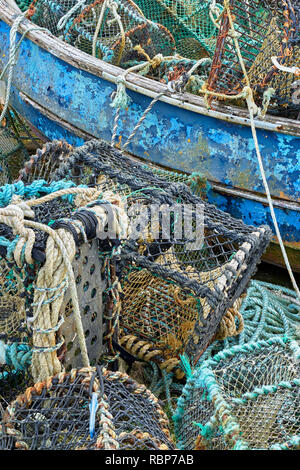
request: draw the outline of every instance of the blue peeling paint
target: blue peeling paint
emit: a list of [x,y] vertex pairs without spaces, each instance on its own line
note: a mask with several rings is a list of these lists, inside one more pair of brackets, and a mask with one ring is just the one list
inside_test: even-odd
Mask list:
[[[174,168],[190,172],[197,171],[211,180],[233,187],[264,193],[250,128],[242,125],[237,125],[182,109],[159,101],[155,105],[147,116],[128,149],[134,154],[146,159]],[[82,140],[24,103],[18,92],[22,92],[43,107],[80,130],[107,141],[111,140],[115,111],[111,106],[111,95],[116,89],[115,85],[89,73],[78,69],[66,63],[25,38],[21,45],[13,78],[13,92],[11,98],[11,104],[50,140],[63,138],[75,145],[80,145]],[[300,139],[295,136],[257,129],[257,133],[264,165],[272,196],[286,197],[295,202],[300,202]],[[216,205],[248,223],[256,224],[267,223],[272,226],[268,209],[262,205],[258,206],[253,202],[215,195],[212,200]],[[132,101],[129,108],[121,112],[117,136],[123,144],[152,100],[139,93],[127,91]],[[286,240],[300,241],[300,231],[299,211],[278,211],[279,222]],[[9,27],[0,20],[0,70],[7,61],[9,45]]]

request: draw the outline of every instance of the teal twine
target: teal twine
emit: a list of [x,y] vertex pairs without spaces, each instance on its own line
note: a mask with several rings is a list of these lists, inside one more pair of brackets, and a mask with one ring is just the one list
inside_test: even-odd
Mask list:
[[191,377],[193,374],[192,368],[190,363],[189,359],[186,354],[184,354],[180,356],[181,361],[180,364],[181,369],[183,370],[187,379]]
[[30,346],[26,344],[20,343],[13,343],[6,346],[6,364],[11,367],[15,370],[20,370],[24,371],[29,364],[30,366],[32,353]]
[[[10,204],[13,196],[15,195],[27,198],[39,197],[42,194],[50,194],[59,190],[74,187],[76,186],[74,182],[65,180],[54,181],[49,184],[44,180],[37,180],[30,184],[31,185],[26,185],[21,181],[11,184],[7,184],[1,187],[0,188],[0,207],[4,207]],[[62,199],[67,199],[71,204],[73,201],[74,195],[68,195],[62,196]],[[88,187],[85,185],[80,185],[77,187]]]
[[16,236],[16,238],[14,240],[10,241],[3,236],[0,236],[0,246],[6,247],[7,251],[6,253],[6,257],[9,261],[11,259],[17,243],[19,238],[19,236]]
[[[261,395],[275,394],[280,389],[292,389],[295,387],[300,387],[300,379],[296,378],[290,381],[281,381],[273,384],[258,386],[251,388],[239,397],[228,397],[214,372],[215,367],[218,371],[221,365],[226,360],[245,355],[251,356],[251,354],[261,350],[268,349],[272,355],[272,347],[277,346],[281,347],[283,351],[287,351],[296,364],[300,359],[300,348],[298,342],[286,336],[281,337],[273,337],[268,339],[240,345],[235,345],[226,350],[221,351],[201,364],[194,370],[192,375],[188,379],[182,394],[177,403],[177,408],[173,416],[173,420],[175,424],[175,433],[177,440],[178,449],[185,449],[185,435],[182,426],[188,424],[184,421],[184,417],[191,406],[198,406],[194,401],[193,394],[195,389],[203,389],[205,393],[204,399],[210,401],[213,407],[210,419],[207,423],[199,423],[191,422],[191,424],[197,425],[200,429],[200,435],[208,441],[212,439],[213,431],[216,429],[217,423],[222,423],[221,431],[226,442],[230,442],[231,448],[235,450],[249,449],[249,444],[242,438],[239,424],[232,410],[233,404],[242,406],[249,400],[254,400]],[[298,436],[292,436],[293,443],[276,444],[273,448],[289,448],[289,446],[296,446],[298,441]],[[225,374],[226,372],[226,362],[222,367]]]
[[146,380],[150,382],[148,389],[158,398],[160,398],[162,394],[166,397],[170,410],[173,414],[174,412],[171,393],[181,393],[183,389],[183,385],[178,383],[174,382],[175,377],[173,373],[168,373],[160,369],[156,363],[152,361],[148,363],[151,367],[151,370],[145,366],[144,371]]
[[126,90],[126,82],[124,76],[120,75],[121,76],[118,76],[116,80],[117,86],[117,90],[112,102],[110,106],[114,108],[126,109],[129,105],[131,101],[130,97],[127,95]]

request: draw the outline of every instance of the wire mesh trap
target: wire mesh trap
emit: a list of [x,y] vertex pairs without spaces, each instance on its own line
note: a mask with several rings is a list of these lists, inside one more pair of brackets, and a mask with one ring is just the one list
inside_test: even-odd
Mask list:
[[[53,180],[67,177],[79,184],[98,184],[97,188],[102,191],[110,190],[120,195],[127,204],[127,212],[129,219],[129,239],[122,242],[121,256],[116,268],[123,292],[117,306],[122,308],[119,320],[119,345],[138,359],[156,361],[169,372],[175,368],[182,377],[182,371],[178,369],[179,355],[186,352],[192,360],[196,361],[215,335],[222,317],[244,290],[254,269],[269,241],[272,232],[266,227],[255,228],[248,227],[206,203],[190,192],[186,185],[162,179],[139,163],[128,158],[119,151],[102,141],[90,141],[83,146],[75,149],[62,165],[52,176]],[[200,247],[195,248],[193,235],[189,238],[183,235],[180,240],[175,239],[174,217],[170,219],[170,233],[164,238],[161,220],[157,225],[161,231],[155,239],[147,232],[145,238],[143,231],[149,227],[148,212],[151,205],[173,207],[175,202],[180,209],[189,205],[193,211],[196,206],[203,208],[204,222],[204,235]],[[134,240],[132,234],[139,224],[140,213],[134,213],[137,203],[147,208],[146,223]],[[23,178],[30,178],[30,172],[24,171]]]
[[[114,241],[108,242],[103,235],[108,216],[98,191],[93,188],[74,187],[74,183],[65,181],[48,184],[43,180],[35,180],[32,184],[26,185],[22,182],[0,188],[1,207],[0,212],[0,261],[1,277],[0,306],[0,333],[2,339],[12,341],[29,340],[33,354],[31,372],[35,380],[45,379],[65,367],[68,371],[71,367],[81,367],[92,362],[96,364],[103,353],[103,337],[106,328],[103,317],[102,293],[106,286],[105,275],[99,253],[104,243],[107,252],[114,246]],[[105,204],[110,204],[114,215],[119,210],[111,199],[111,195],[106,193]]]
[[287,338],[272,338],[266,341],[254,342],[224,350],[204,363],[191,374],[184,389],[174,416],[177,444],[180,449],[207,449],[216,450],[233,449],[266,450],[299,449],[300,441],[300,417],[299,408],[300,386],[299,367],[300,351],[298,343]]
[[138,384],[127,375],[119,372],[111,372],[105,369],[97,374],[94,368],[87,368],[79,370],[74,369],[69,373],[62,373],[50,378],[46,382],[38,383],[26,390],[24,394],[17,397],[6,410],[3,418],[2,435],[0,430],[0,449],[63,450],[105,449],[132,450],[170,450],[175,448],[170,436],[168,419],[158,403],[157,399],[142,385]]
[[244,87],[248,84],[253,89],[256,100],[261,104],[264,98],[269,100],[269,111],[282,112],[289,111],[289,117],[293,116],[292,111],[299,112],[299,107],[292,98],[295,78],[294,74],[280,70],[272,60],[272,56],[278,60],[279,65],[288,66],[300,66],[299,43],[299,7],[296,1],[286,0],[255,0],[251,2],[244,0],[229,0],[223,14],[214,56],[206,89],[222,94],[221,99],[241,93]]

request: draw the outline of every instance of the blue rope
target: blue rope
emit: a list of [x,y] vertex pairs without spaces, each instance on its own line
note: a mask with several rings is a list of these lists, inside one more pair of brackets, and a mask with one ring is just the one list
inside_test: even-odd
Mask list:
[[7,366],[11,369],[8,371],[0,372],[0,380],[6,379],[9,375],[18,373],[19,372],[25,372],[27,368],[31,363],[32,351],[29,345],[24,343],[19,343],[15,342],[11,344],[6,344],[0,340],[0,366]]

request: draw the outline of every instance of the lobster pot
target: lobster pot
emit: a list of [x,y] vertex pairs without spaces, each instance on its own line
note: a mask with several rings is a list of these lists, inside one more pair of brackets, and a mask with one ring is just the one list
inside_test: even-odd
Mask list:
[[0,340],[0,417],[4,409],[18,395],[23,392],[25,388],[32,384],[33,385],[29,372],[29,368],[31,361],[31,357],[32,353],[29,345],[25,343],[5,343]]
[[231,19],[232,21],[240,52],[249,80],[250,85],[259,104],[262,103],[263,93],[269,89],[273,88],[271,95],[269,112],[277,109],[282,111],[290,107],[297,109],[292,102],[292,83],[295,79],[292,73],[282,72],[272,62],[272,56],[276,57],[281,65],[288,66],[299,66],[299,36],[298,32],[299,12],[296,2],[283,0],[267,1],[255,0],[251,2],[244,0],[230,0],[228,5],[223,14],[214,57],[208,81],[208,90],[232,96],[239,94],[247,84],[242,68],[236,44],[232,36]]
[[[66,181],[48,184],[43,180],[37,180],[27,186],[22,182],[0,188],[0,196],[3,207],[0,211],[0,255],[1,282],[0,301],[0,323],[2,339],[12,341],[27,339],[32,347],[32,373],[35,379],[46,378],[64,367],[68,370],[73,367],[80,367],[88,364],[87,355],[91,363],[97,364],[103,352],[103,335],[105,331],[103,312],[102,294],[106,287],[105,276],[102,271],[102,261],[99,255],[105,246],[106,251],[112,250],[113,244],[105,239],[104,233],[107,216],[98,191],[92,188],[74,188],[74,183]],[[3,215],[8,211],[15,211],[18,217],[23,213],[24,218],[20,226],[13,218]],[[110,195],[106,194],[106,203],[109,203]]]
[[83,6],[72,7],[79,2],[69,0],[62,2],[50,2],[43,0],[34,0],[32,5],[34,14],[30,17],[33,22],[45,27],[50,27],[52,33],[72,45],[107,62],[117,65],[124,65],[136,60],[145,61],[147,56],[151,58],[160,53],[166,56],[174,55],[175,45],[174,39],[170,32],[163,26],[148,20],[132,0],[119,0],[112,2],[103,0],[89,1]]
[[197,0],[189,0],[185,2],[181,0],[170,1],[168,0],[136,0],[136,4],[140,7],[146,17],[165,26],[173,34],[176,44],[178,54],[184,57],[198,60],[203,57],[208,57],[213,54],[218,31],[212,20],[210,15],[214,15],[215,18],[221,14],[222,10],[221,2],[216,4],[212,11],[212,0],[207,0],[203,1]]
[[300,351],[298,343],[292,340],[273,337],[266,341],[254,342],[224,350],[203,364],[190,375],[178,404],[174,417],[177,444],[180,449],[213,450],[265,450],[300,449],[300,418],[299,409],[300,388],[299,365]]
[[[182,375],[178,368],[179,355],[186,352],[194,363],[213,339],[222,318],[244,291],[260,257],[270,240],[271,232],[268,227],[249,227],[212,206],[193,194],[185,184],[161,178],[143,165],[124,156],[120,151],[101,141],[90,141],[72,152],[62,165],[51,175],[54,181],[66,176],[78,184],[96,185],[101,192],[112,191],[126,204],[129,223],[128,237],[121,242],[121,254],[117,262],[116,271],[123,291],[119,319],[119,345],[135,357],[155,361],[168,371],[176,369],[178,374]],[[39,167],[38,158],[30,169],[20,175],[28,180],[34,166]]]
[[[0,431],[0,448],[9,450],[13,449],[48,450],[82,450],[86,449],[113,450],[171,450],[175,447],[170,437],[169,422],[158,401],[144,386],[137,383],[125,374],[104,370],[96,374],[95,369],[86,368],[79,370],[74,369],[69,373],[62,373],[51,378],[46,382],[36,384],[21,395],[7,408],[3,418],[2,435]],[[96,409],[90,405],[96,403]]]
[[[7,183],[11,183],[18,175],[19,170],[24,166],[24,162],[28,159],[28,152],[27,148],[36,150],[40,142],[35,137],[23,120],[19,116],[16,112],[9,108],[8,109],[1,123],[0,130],[0,184],[3,185]],[[0,115],[3,109],[2,105],[4,101],[1,96],[5,94],[5,82],[0,80]]]

